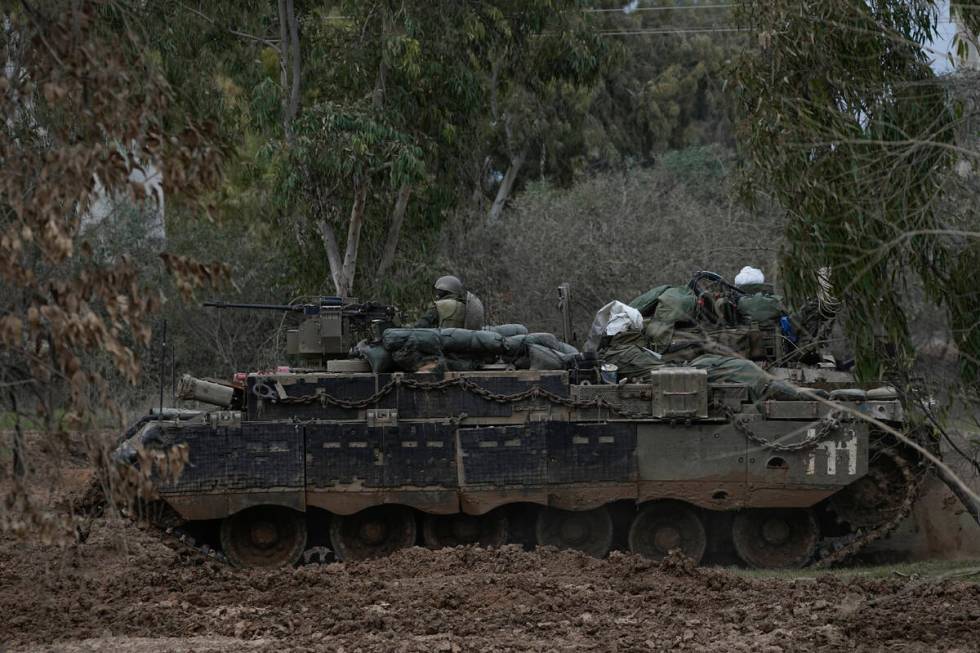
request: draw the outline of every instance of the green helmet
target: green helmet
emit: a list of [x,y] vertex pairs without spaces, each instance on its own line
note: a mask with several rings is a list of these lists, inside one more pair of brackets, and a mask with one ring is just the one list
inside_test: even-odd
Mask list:
[[441,277],[435,282],[434,287],[437,291],[440,291],[446,295],[455,297],[461,299],[465,296],[465,291],[462,283],[457,277],[449,275]]

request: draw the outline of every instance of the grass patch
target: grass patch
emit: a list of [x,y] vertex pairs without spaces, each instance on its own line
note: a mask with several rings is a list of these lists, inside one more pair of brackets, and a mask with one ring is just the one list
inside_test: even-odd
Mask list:
[[[20,414],[20,421],[22,430],[40,430],[44,428],[44,420],[33,415]],[[0,413],[0,430],[13,430],[17,422],[17,415],[13,412],[8,411]]]
[[[97,430],[119,428],[120,424],[115,417],[107,412],[99,412],[90,415],[89,425],[74,430],[78,431]],[[47,430],[44,419],[35,415],[22,413],[19,418],[22,431],[43,431]],[[17,421],[17,415],[11,411],[0,412],[0,431],[12,431]],[[63,419],[65,414],[65,410],[59,409],[51,417],[50,422],[52,430],[56,430]]]

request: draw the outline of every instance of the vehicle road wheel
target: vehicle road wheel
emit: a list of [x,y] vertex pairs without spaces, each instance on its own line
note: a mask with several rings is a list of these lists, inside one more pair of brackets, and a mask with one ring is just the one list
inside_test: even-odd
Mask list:
[[777,568],[799,568],[806,564],[813,556],[819,537],[819,527],[811,511],[807,509],[756,509],[739,512],[734,519],[732,533],[734,546],[741,559],[752,567],[768,569]]
[[655,560],[662,560],[670,550],[678,549],[696,563],[700,562],[705,552],[707,541],[704,525],[695,510],[683,503],[672,501],[656,501],[643,506],[632,522],[628,535],[629,548],[633,552]]
[[350,516],[333,516],[330,527],[330,540],[338,560],[358,560],[386,556],[399,549],[415,545],[417,535],[415,515],[411,509],[403,506],[389,505],[381,505],[368,508]]
[[542,546],[549,545],[564,549],[578,550],[601,559],[608,553],[612,543],[613,533],[613,524],[608,511],[604,506],[592,510],[584,511],[570,511],[548,508],[541,510],[537,516],[536,531],[537,543]]
[[300,558],[306,545],[306,519],[303,513],[280,506],[256,506],[241,511],[225,518],[220,526],[220,542],[227,559],[236,567],[276,567],[294,565]]
[[444,515],[426,514],[423,521],[423,538],[426,546],[433,549],[473,544],[485,547],[493,547],[505,544],[508,536],[508,522],[503,510],[494,510],[484,515],[478,516],[464,514]]

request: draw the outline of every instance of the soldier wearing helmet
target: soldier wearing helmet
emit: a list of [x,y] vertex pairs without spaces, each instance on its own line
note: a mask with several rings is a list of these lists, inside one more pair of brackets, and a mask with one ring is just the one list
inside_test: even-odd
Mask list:
[[414,325],[417,328],[462,328],[478,330],[484,326],[484,308],[480,299],[471,292],[466,291],[460,279],[454,276],[442,276],[434,283],[435,299],[431,307],[420,318]]

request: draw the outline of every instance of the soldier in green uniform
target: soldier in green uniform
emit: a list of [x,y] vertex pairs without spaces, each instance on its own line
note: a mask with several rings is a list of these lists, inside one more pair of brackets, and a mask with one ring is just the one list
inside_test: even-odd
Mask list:
[[435,299],[431,307],[412,325],[417,328],[463,328],[477,330],[482,329],[485,323],[484,308],[480,299],[471,292],[466,291],[460,279],[452,275],[440,277],[434,284],[435,294]]

